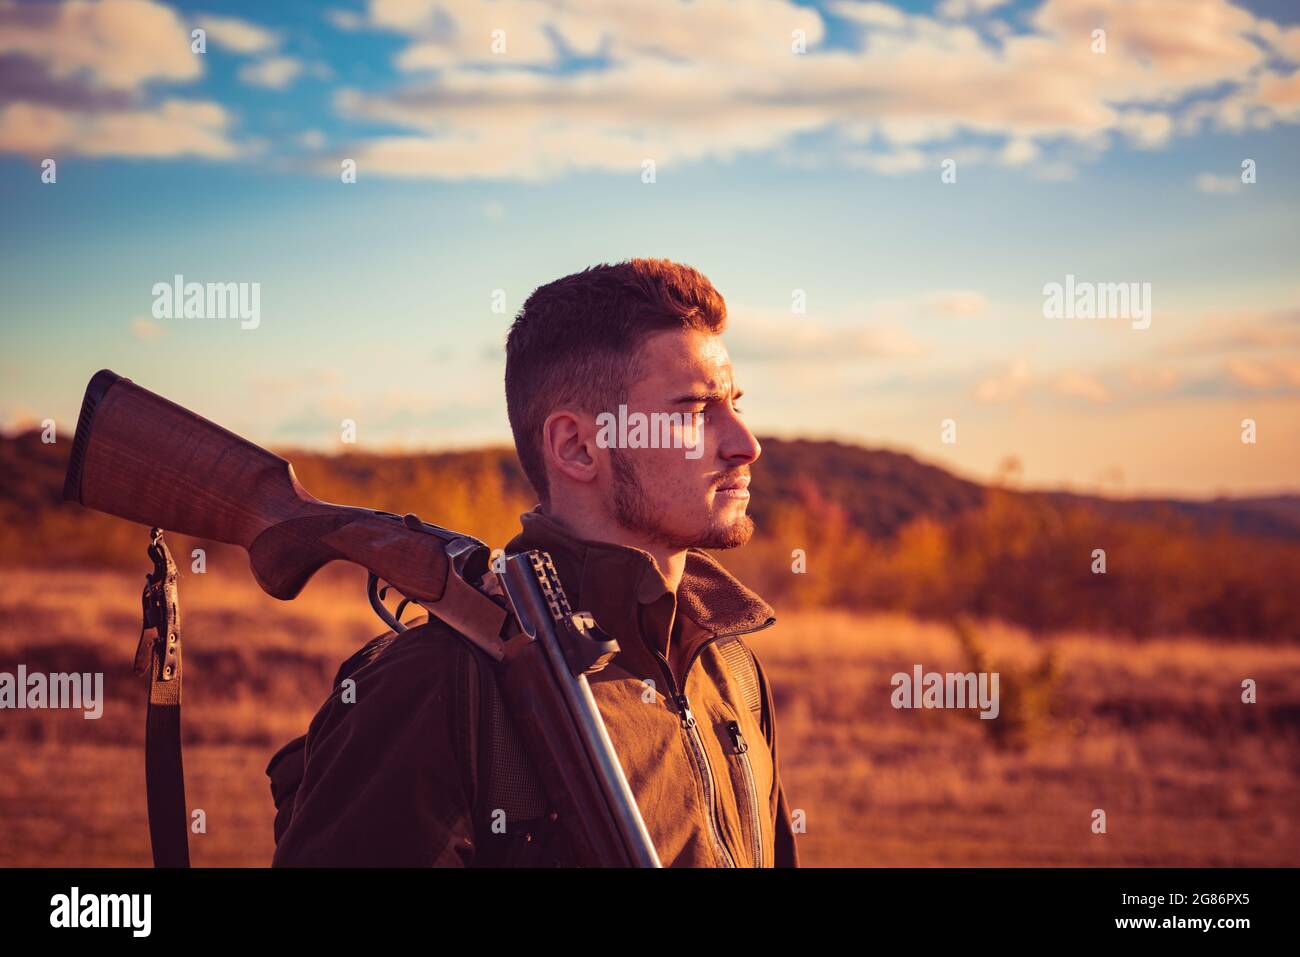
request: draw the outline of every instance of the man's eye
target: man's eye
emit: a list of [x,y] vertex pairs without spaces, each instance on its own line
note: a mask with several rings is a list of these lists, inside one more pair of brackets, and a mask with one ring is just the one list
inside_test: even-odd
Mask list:
[[[706,421],[711,417],[710,406],[704,406],[690,411],[691,416],[704,416]],[[743,414],[743,410],[736,406],[731,406],[732,411],[737,414]]]

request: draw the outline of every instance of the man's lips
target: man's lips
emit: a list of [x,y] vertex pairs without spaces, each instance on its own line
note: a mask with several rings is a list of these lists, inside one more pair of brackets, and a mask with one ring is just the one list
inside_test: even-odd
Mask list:
[[750,476],[742,476],[728,480],[716,489],[717,494],[728,498],[745,499],[751,497],[748,488],[750,481]]

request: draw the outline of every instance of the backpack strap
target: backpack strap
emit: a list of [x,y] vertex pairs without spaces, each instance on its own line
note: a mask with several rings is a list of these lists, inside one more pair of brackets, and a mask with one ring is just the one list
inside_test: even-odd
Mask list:
[[[527,756],[514,724],[509,718],[490,662],[480,649],[467,643],[474,653],[470,660],[473,664],[467,676],[471,701],[477,701],[477,725],[474,731],[470,753],[477,756],[478,802],[476,825],[486,829],[491,827],[495,812],[503,810],[507,824],[541,818],[547,813],[546,799],[536,772]],[[462,709],[468,714],[475,714],[474,708]]]
[[739,685],[745,706],[762,725],[763,694],[757,665],[752,653],[740,638],[736,636],[718,643],[718,649],[735,681]]

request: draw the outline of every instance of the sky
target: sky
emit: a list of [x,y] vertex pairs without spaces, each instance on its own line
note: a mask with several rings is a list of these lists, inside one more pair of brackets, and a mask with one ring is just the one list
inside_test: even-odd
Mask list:
[[[1215,0],[943,0],[911,3],[555,0],[194,3],[119,0],[0,3],[0,426],[11,431],[50,419],[70,429],[89,376],[107,367],[266,446],[335,449],[453,448],[509,442],[502,385],[504,332],[534,287],[594,264],[642,256],[671,258],[705,272],[729,303],[728,342],[751,426],[761,435],[829,438],[904,451],[982,481],[1016,460],[1022,484],[1115,494],[1240,495],[1300,490],[1300,6]],[[156,283],[257,283],[261,304],[255,329],[235,318],[156,316]],[[1129,284],[1149,316],[1050,314],[1047,289],[1064,284]],[[356,446],[343,444],[343,419],[355,422]]]

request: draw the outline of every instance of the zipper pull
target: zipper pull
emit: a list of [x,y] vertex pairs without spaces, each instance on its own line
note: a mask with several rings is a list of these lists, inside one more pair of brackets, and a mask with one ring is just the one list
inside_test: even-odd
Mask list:
[[672,697],[677,708],[683,726],[689,729],[696,726],[696,720],[691,712],[688,700],[684,693],[677,693]]
[[736,754],[743,754],[747,752],[748,746],[744,739],[739,725],[737,721],[732,720],[728,722],[727,728],[732,738]]

